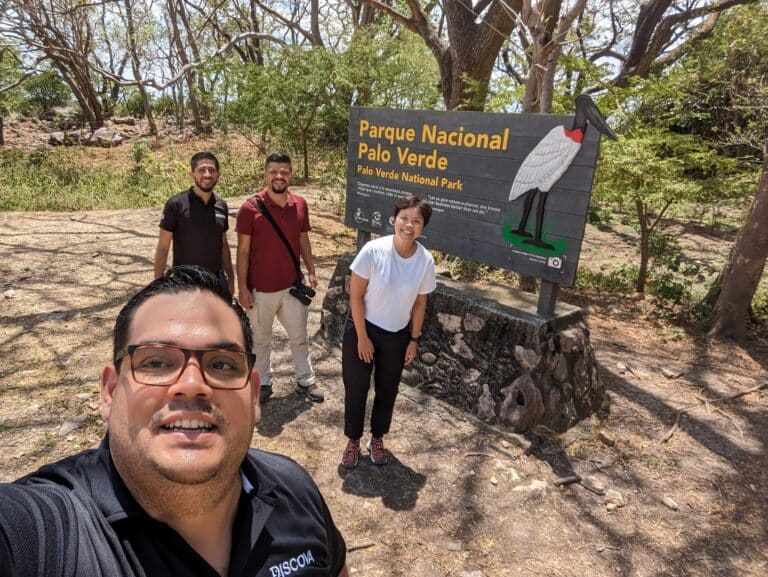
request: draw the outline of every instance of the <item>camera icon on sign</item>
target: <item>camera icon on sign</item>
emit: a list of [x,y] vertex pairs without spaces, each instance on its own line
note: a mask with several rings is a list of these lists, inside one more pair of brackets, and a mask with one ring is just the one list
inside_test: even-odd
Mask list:
[[553,257],[549,257],[547,261],[547,265],[551,268],[560,269],[562,269],[563,266],[563,262],[564,258],[555,256]]

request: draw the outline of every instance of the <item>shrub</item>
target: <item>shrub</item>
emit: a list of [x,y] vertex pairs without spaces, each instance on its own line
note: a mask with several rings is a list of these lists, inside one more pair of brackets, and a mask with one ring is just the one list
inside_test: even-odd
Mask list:
[[56,107],[64,106],[70,103],[72,94],[68,85],[64,83],[56,72],[47,70],[26,80],[23,85],[23,94],[20,108],[22,113],[27,116],[37,116],[49,111]]

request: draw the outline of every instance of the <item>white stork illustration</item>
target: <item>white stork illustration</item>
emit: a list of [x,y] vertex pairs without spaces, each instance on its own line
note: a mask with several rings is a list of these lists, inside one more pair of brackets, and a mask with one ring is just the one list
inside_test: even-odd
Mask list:
[[[509,200],[513,201],[524,195],[523,214],[516,229],[511,230],[513,234],[530,238],[524,243],[543,248],[554,249],[553,245],[543,241],[541,237],[544,208],[548,193],[569,167],[580,149],[588,123],[613,140],[618,139],[597,107],[589,96],[582,95],[576,98],[574,120],[570,130],[561,125],[554,127],[533,149],[524,160],[516,175],[509,194]],[[539,191],[535,234],[533,238],[526,228],[534,198]]]

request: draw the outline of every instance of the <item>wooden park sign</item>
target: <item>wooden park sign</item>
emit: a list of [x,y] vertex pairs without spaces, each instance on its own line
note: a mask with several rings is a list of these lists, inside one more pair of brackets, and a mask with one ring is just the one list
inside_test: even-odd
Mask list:
[[[539,314],[552,314],[558,286],[574,284],[586,221],[601,132],[616,138],[589,97],[578,97],[575,116],[465,112],[413,111],[364,108],[350,108],[346,224],[364,233],[392,234],[392,215],[394,199],[412,193],[428,201],[433,207],[432,219],[420,240],[426,247],[542,279]],[[598,130],[587,130],[588,123]]]

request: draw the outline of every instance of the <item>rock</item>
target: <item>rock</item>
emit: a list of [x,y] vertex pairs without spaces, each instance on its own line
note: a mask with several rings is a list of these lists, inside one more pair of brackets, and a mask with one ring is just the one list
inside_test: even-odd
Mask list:
[[680,370],[673,370],[665,367],[661,369],[661,373],[668,379],[674,379],[678,378],[684,374],[684,371]]
[[440,312],[437,314],[438,320],[444,331],[451,333],[456,333],[461,330],[462,320],[460,316]]
[[583,350],[586,342],[586,336],[584,330],[577,327],[566,329],[560,332],[560,347],[562,352],[567,353]]
[[464,384],[470,385],[475,384],[481,375],[480,371],[476,369],[469,369],[465,375],[462,380]]
[[6,299],[11,299],[15,298],[16,294],[14,290],[13,289],[9,289],[9,290],[3,292],[3,297]]
[[479,418],[487,422],[493,420],[496,416],[496,404],[490,391],[488,384],[483,384],[483,391],[477,402],[477,408],[476,412]]
[[612,512],[617,510],[618,506],[614,503],[610,503],[606,504],[606,509],[608,512]]
[[344,289],[344,287],[340,285],[332,288],[330,288],[326,291],[326,295],[331,297],[334,298],[340,297]]
[[670,497],[666,495],[662,497],[662,503],[669,508],[674,511],[678,511],[679,510],[679,506],[676,502],[675,500]]
[[499,412],[500,419],[513,428],[515,432],[523,432],[538,424],[545,410],[540,392],[533,382],[530,375],[526,373],[517,378],[513,383],[500,391],[504,396]]
[[464,330],[470,332],[479,332],[483,328],[485,324],[485,320],[471,313],[467,313],[464,317],[463,326],[464,324]]
[[501,446],[506,449],[507,449],[510,447],[510,443],[508,441],[504,440],[501,441]]
[[610,447],[612,447],[616,444],[615,438],[612,434],[605,430],[601,430],[598,434],[598,438],[601,442]]
[[623,507],[627,504],[622,494],[615,490],[611,489],[606,491],[604,499],[607,507],[612,504],[618,507]]
[[428,366],[432,366],[436,363],[437,359],[436,355],[430,352],[426,352],[421,355],[421,359],[424,364]]
[[95,402],[90,402],[86,405],[90,410],[95,411],[99,409],[99,404]]
[[132,117],[113,117],[112,122],[117,125],[123,125],[136,126],[136,119]]
[[628,370],[628,366],[624,363],[622,362],[618,362],[617,365],[617,369],[620,375],[621,374],[625,374]]
[[454,335],[453,341],[450,346],[451,350],[457,355],[468,360],[474,360],[474,354],[468,345],[464,341],[464,335],[459,333]]
[[622,315],[627,314],[627,311],[626,311],[620,307],[615,305],[613,305],[609,307],[608,311],[610,314],[617,315]]
[[490,479],[490,483],[495,486],[496,484],[497,486],[499,482],[498,480],[495,476],[492,476]]
[[450,551],[456,552],[460,552],[464,549],[463,544],[459,541],[453,541],[445,544],[445,550]]
[[84,144],[92,146],[109,147],[122,145],[123,139],[119,132],[102,127],[94,131]]
[[538,365],[541,357],[537,352],[519,345],[516,345],[514,351],[514,356],[525,372],[531,373]]
[[64,145],[76,145],[82,143],[83,139],[81,131],[77,130],[66,130],[64,133]]
[[65,134],[62,130],[58,132],[54,132],[49,135],[48,144],[54,146],[62,146],[66,144],[65,138]]
[[65,437],[77,429],[83,426],[87,419],[87,415],[82,414],[74,416],[68,418],[63,422],[58,431],[58,437]]
[[327,310],[323,310],[322,313],[322,320],[321,322],[323,326],[327,328],[331,326],[331,323],[333,319],[333,314],[332,312]]
[[527,485],[520,485],[513,488],[512,489],[513,492],[523,493],[527,493],[531,496],[543,496],[546,492],[548,488],[547,482],[544,480],[534,480]]
[[568,378],[568,369],[567,362],[563,354],[559,354],[552,358],[552,373],[555,378],[560,382],[565,382]]
[[467,570],[466,571],[462,571],[459,573],[459,577],[484,577],[484,575],[482,571],[476,570],[471,571]]
[[606,494],[606,489],[605,485],[593,476],[586,476],[581,481],[581,485],[586,489],[596,494],[601,496]]

